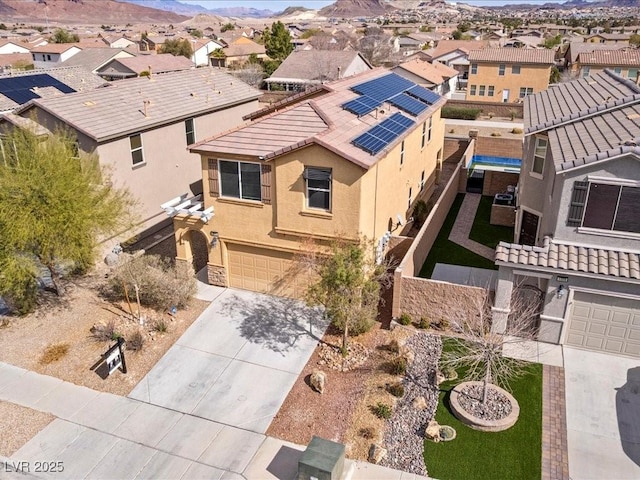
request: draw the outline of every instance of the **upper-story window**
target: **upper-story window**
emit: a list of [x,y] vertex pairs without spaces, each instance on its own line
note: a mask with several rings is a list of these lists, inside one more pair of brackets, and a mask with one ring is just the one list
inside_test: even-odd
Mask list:
[[495,92],[495,86],[491,85],[492,86],[488,86],[488,95],[489,97],[493,97]]
[[426,121],[425,121],[422,126],[421,146],[423,149],[426,143]]
[[144,163],[144,158],[142,141],[140,133],[129,137],[130,143],[130,147],[132,158],[132,164],[135,166]]
[[51,55],[49,54],[47,54],[47,61],[51,61]]
[[403,140],[401,144],[400,157],[400,165],[403,165],[404,161],[405,151],[405,141]]
[[617,75],[621,75],[622,71],[622,68],[620,67],[615,67],[614,69],[614,73],[619,74]]
[[586,66],[582,67],[582,77],[585,78],[589,77],[590,75],[590,68],[589,66]]
[[479,88],[479,96],[485,96],[486,85],[480,85]]
[[306,191],[307,207],[331,211],[331,169],[306,167],[304,171],[304,177],[306,185]]
[[519,65],[513,65],[511,71],[512,74],[520,74],[521,68],[521,66]]
[[630,68],[628,71],[628,78],[632,80],[636,81],[638,77],[638,68]]
[[191,144],[195,143],[195,129],[194,120],[195,119],[192,118],[185,120],[185,127],[186,141],[187,145],[191,145]]
[[505,75],[506,65],[504,64],[500,64],[499,67],[498,75],[500,76],[504,76]]
[[547,139],[538,137],[535,142],[533,162],[532,165],[531,172],[539,175],[543,174],[544,163],[546,155],[548,143]]
[[478,64],[476,63],[472,63],[470,67],[470,73],[473,74],[477,74],[478,68]]
[[221,160],[219,162],[221,196],[250,200],[261,201],[261,173],[260,164],[255,163]]
[[519,90],[519,98],[523,98],[529,95],[533,94],[533,88],[531,87],[521,87]]
[[475,96],[476,94],[476,85],[470,85],[470,89],[469,93],[471,96]]
[[567,224],[571,226],[579,226],[603,230],[623,232],[640,233],[640,217],[637,213],[637,209],[640,204],[640,187],[634,186],[609,184],[594,182],[575,182],[571,202]]

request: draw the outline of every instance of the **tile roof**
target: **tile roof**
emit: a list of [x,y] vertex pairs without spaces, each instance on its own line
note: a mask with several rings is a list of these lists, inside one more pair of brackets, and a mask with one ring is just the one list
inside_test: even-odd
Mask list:
[[487,48],[480,50],[471,50],[468,57],[470,62],[512,63],[554,65],[555,50],[547,49],[504,48]]
[[603,50],[611,51],[628,48],[628,45],[622,44],[605,44],[591,43],[580,41],[575,42],[571,42],[568,49],[569,61],[571,63],[575,63],[581,53],[592,52]]
[[[226,107],[257,99],[262,93],[229,75],[213,68],[202,68],[154,76],[137,78],[108,83],[106,87],[80,93],[76,93],[54,98],[32,100],[16,112],[26,117],[31,107],[39,107],[57,117],[67,124],[99,142],[109,140],[183,119],[222,109]],[[143,102],[148,101],[146,117]]]
[[266,54],[266,50],[264,46],[245,38],[246,37],[241,37],[223,49],[227,57],[243,56],[247,56],[253,54]]
[[94,71],[122,52],[126,52],[129,56],[133,57],[134,55],[126,50],[107,47],[100,48],[92,48],[84,49],[62,63],[63,66],[73,67],[74,66],[82,66]]
[[[267,81],[279,82],[282,81],[328,81],[337,80],[339,72],[346,72],[348,67],[361,55],[356,51],[340,51],[318,50],[314,50],[304,51],[294,51],[284,60]],[[369,63],[360,56],[362,63],[368,64]]]
[[35,47],[34,46],[31,50],[32,53],[62,53],[74,47],[77,48],[81,48],[77,45],[72,43],[61,44],[53,43],[48,44]]
[[[444,104],[447,99],[441,98],[415,118],[415,125],[375,155],[371,155],[351,143],[356,137],[399,110],[388,103],[368,114],[359,117],[341,107],[344,103],[359,96],[350,87],[387,75],[389,71],[383,68],[377,68],[357,75],[322,85],[328,92],[313,99],[301,98],[299,102],[255,121],[196,144],[191,150],[197,153],[231,154],[257,156],[267,158],[314,143],[322,146],[366,169],[371,167],[382,158],[410,132],[416,128]],[[309,129],[302,131],[300,121],[304,117],[310,124]],[[290,137],[286,142],[280,140]],[[268,135],[264,135],[263,129]]]
[[529,246],[500,242],[496,249],[495,260],[497,264],[506,264],[545,268],[586,274],[590,276],[598,276],[640,280],[640,254],[636,252],[567,244],[545,237],[543,247]]
[[105,70],[113,62],[119,63],[132,72],[138,74],[151,68],[153,73],[162,73],[190,69],[195,67],[195,64],[188,58],[181,56],[177,56],[168,53],[164,54],[140,55],[135,57],[121,58],[114,59],[105,66]]
[[422,78],[433,85],[439,85],[450,78],[459,74],[457,70],[438,62],[433,64],[419,59],[415,59],[401,64],[393,70],[402,69],[406,71]]
[[432,58],[436,58],[459,49],[467,52],[474,50],[485,48],[489,45],[489,41],[483,40],[479,41],[471,40],[441,40],[435,48],[427,51],[427,52]]
[[640,68],[640,50],[636,49],[623,49],[619,50],[601,50],[578,54],[578,62],[582,65],[595,65],[608,67],[619,66],[627,66]]
[[629,40],[631,35],[632,34],[622,33],[598,33],[596,34],[590,35],[586,37],[588,39],[594,37],[600,37],[606,40]]

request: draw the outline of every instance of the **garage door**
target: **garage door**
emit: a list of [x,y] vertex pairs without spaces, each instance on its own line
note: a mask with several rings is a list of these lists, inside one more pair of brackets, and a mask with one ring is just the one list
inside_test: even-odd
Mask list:
[[229,264],[229,283],[231,287],[260,292],[299,297],[303,294],[305,283],[302,278],[294,273],[293,255],[289,253],[235,244],[227,244]]
[[640,301],[613,297],[576,292],[574,296],[574,304],[565,343],[569,345],[600,351],[633,356],[640,356]]

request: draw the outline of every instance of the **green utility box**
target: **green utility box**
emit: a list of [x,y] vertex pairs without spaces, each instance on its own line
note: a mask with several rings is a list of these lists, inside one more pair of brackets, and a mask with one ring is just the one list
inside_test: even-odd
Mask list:
[[340,480],[344,469],[345,453],[345,445],[314,436],[304,452],[298,463],[298,480]]

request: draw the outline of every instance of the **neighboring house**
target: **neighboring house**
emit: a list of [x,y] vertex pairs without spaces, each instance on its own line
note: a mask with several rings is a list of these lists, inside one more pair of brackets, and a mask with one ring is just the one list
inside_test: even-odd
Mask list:
[[622,49],[620,50],[600,50],[588,53],[581,53],[578,57],[577,61],[578,67],[578,75],[581,77],[588,77],[607,69],[613,70],[617,74],[634,81],[638,81],[638,72],[640,68],[640,49]]
[[4,113],[15,109],[33,99],[54,97],[77,92],[91,90],[104,85],[107,82],[83,67],[59,67],[45,70],[32,70],[0,75],[0,112]]
[[468,56],[470,51],[485,48],[489,45],[489,41],[453,40],[441,40],[435,48],[427,51],[428,54],[431,55],[432,63],[438,62],[451,67],[457,70],[459,80],[458,84],[460,89],[466,87],[469,73],[469,63]]
[[393,72],[418,84],[422,85],[443,96],[450,98],[452,92],[456,90],[458,75],[458,71],[453,68],[437,62],[433,64],[417,59],[403,63],[392,69]]
[[470,66],[466,100],[485,102],[515,102],[529,95],[545,90],[549,85],[551,69],[554,64],[554,51],[549,49],[534,49],[497,48],[470,51],[469,58]]
[[9,41],[0,42],[0,55],[20,53],[30,53],[30,49],[26,46],[15,42]]
[[631,34],[613,33],[597,33],[599,34],[592,35],[585,37],[585,42],[589,43],[612,44],[623,44],[628,46]]
[[132,78],[146,74],[150,75],[161,74],[191,69],[195,67],[194,63],[188,58],[181,56],[176,56],[168,54],[142,55],[135,57],[117,58],[110,61],[97,70],[97,74],[108,80],[116,80],[126,78]]
[[132,47],[137,46],[137,43],[123,36],[119,36],[113,35],[115,36],[101,36],[102,41],[110,48],[123,49],[131,48]]
[[640,184],[640,86],[606,71],[584,79],[559,84],[525,99],[524,113],[525,127],[524,154],[517,192],[516,244],[500,243],[496,251],[496,263],[499,267],[493,318],[495,330],[503,330],[510,313],[510,300],[514,286],[521,286],[540,300],[539,340],[594,350],[640,357]]
[[281,64],[265,82],[270,91],[275,87],[286,91],[303,91],[312,86],[355,75],[371,69],[371,65],[358,51],[318,50],[314,49],[306,51],[293,51]]
[[167,37],[158,35],[156,36],[148,36],[141,38],[138,44],[140,52],[146,52],[159,51],[167,40]]
[[191,60],[197,67],[210,65],[209,57],[215,50],[223,47],[222,43],[220,43],[208,38],[202,38],[200,39],[191,39],[192,47],[194,52],[191,58]]
[[58,44],[52,43],[31,48],[31,52],[33,63],[35,68],[49,68],[58,67],[65,61],[82,50],[80,48],[72,44]]
[[173,196],[201,192],[202,173],[199,164],[187,150],[187,146],[241,123],[242,117],[257,109],[260,92],[228,74],[212,69],[195,69],[147,78],[139,78],[115,82],[103,88],[52,98],[32,100],[15,112],[22,117],[34,120],[51,131],[64,126],[76,134],[79,148],[83,152],[96,152],[101,164],[110,166],[113,184],[128,187],[139,203],[136,212],[139,217],[136,233],[146,230],[150,232],[167,223],[166,216],[160,205]]
[[101,68],[114,59],[129,58],[136,56],[134,54],[122,49],[118,49],[105,47],[103,48],[91,48],[82,50],[72,57],[63,62],[61,66],[66,67],[70,67],[81,66],[95,73]]
[[607,44],[587,43],[580,41],[573,42],[570,42],[564,55],[564,67],[573,75],[577,74],[580,66],[578,62],[578,58],[580,54],[601,51],[614,51],[623,49],[628,47],[622,44]]
[[541,46],[544,41],[544,38],[529,35],[527,36],[520,36],[514,37],[504,41],[500,46],[504,47],[517,48],[537,48]]
[[[426,198],[432,193],[443,154],[444,124],[439,112],[446,99],[384,69],[379,68],[317,87],[312,94],[302,93],[289,98],[287,103],[265,109],[251,116],[252,122],[194,145],[189,150],[200,155],[200,161],[192,160],[202,168],[205,187],[203,207],[213,214],[207,224],[185,212],[174,218],[179,261],[191,262],[195,254],[193,245],[203,238],[208,252],[208,279],[212,284],[298,296],[308,277],[308,272],[297,270],[294,258],[312,238],[323,248],[335,241],[357,241],[364,236],[375,242],[381,257],[391,236],[410,216],[417,199]],[[399,109],[399,104],[415,114]]]
[[245,37],[239,37],[229,44],[220,52],[215,50],[211,57],[211,62],[212,66],[227,67],[237,64],[241,64],[249,60],[251,55],[255,55],[257,59],[262,60],[268,59],[265,47]]

